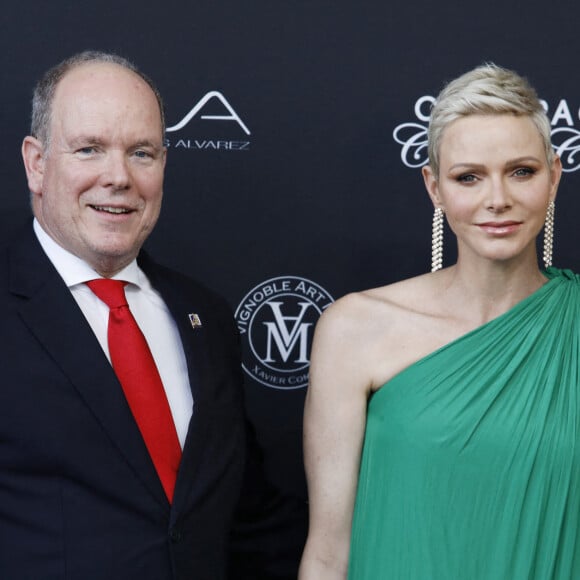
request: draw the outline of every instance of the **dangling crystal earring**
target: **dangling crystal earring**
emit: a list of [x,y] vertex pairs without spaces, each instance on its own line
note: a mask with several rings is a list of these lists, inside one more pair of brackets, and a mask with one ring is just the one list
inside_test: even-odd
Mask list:
[[431,272],[434,272],[442,268],[443,248],[444,212],[442,208],[436,207],[434,211],[432,226],[432,251]]
[[544,265],[546,269],[552,265],[553,238],[554,230],[554,221],[555,205],[554,201],[550,201],[548,205],[545,221],[544,230],[544,236],[543,257]]

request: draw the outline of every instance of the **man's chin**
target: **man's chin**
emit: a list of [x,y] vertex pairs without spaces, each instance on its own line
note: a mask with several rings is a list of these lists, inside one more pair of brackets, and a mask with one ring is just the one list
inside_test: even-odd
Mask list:
[[83,259],[91,265],[96,271],[105,276],[112,276],[124,268],[136,258],[138,250],[133,247],[129,248],[125,246],[113,245],[108,245],[97,248],[88,255],[84,255]]

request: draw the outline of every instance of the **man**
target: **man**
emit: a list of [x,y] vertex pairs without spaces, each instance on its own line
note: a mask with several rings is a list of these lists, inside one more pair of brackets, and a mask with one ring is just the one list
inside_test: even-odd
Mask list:
[[[46,73],[34,92],[31,136],[25,137],[22,148],[35,221],[7,249],[0,260],[2,369],[0,439],[0,577],[4,580],[216,580],[242,577],[232,568],[227,576],[230,532],[237,512],[237,530],[267,530],[253,519],[253,508],[264,501],[251,461],[246,459],[246,435],[235,324],[228,308],[220,298],[189,279],[152,262],[140,249],[159,217],[165,161],[163,107],[157,90],[134,66],[118,56],[89,52],[74,56]],[[248,548],[254,556],[245,559],[238,549],[235,559],[253,579],[283,577],[258,571],[247,562],[267,561],[274,570],[277,556],[262,557],[269,550],[288,558],[288,552],[271,539]],[[123,305],[112,304],[101,288],[120,288]],[[248,535],[238,545],[248,545]],[[243,481],[246,489],[239,503]]]

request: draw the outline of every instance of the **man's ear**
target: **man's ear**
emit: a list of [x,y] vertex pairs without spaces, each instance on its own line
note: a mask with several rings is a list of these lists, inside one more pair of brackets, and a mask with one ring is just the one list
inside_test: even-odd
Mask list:
[[433,204],[435,208],[439,207],[443,208],[440,197],[439,192],[438,181],[436,177],[433,172],[432,168],[428,164],[422,168],[422,173],[426,189]]
[[36,195],[41,195],[44,176],[44,148],[42,143],[36,138],[31,136],[26,136],[23,141],[21,150],[27,177],[29,190]]

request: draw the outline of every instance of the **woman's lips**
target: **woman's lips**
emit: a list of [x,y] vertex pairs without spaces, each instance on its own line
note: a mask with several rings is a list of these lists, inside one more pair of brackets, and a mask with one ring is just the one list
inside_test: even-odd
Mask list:
[[489,234],[494,235],[506,235],[511,234],[515,232],[519,229],[523,222],[514,221],[510,221],[494,222],[486,222],[477,224],[479,228]]

